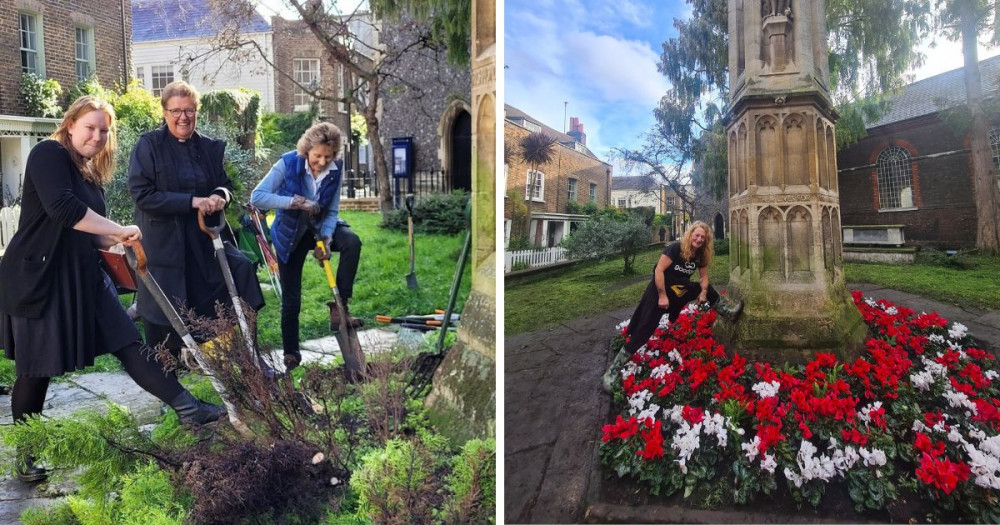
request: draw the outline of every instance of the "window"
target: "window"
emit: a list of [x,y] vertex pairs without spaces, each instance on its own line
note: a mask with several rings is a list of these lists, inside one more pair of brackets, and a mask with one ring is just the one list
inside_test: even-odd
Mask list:
[[888,209],[909,208],[914,207],[911,167],[910,169],[910,155],[906,150],[898,146],[891,146],[879,154],[876,162],[879,205],[879,209],[884,210]]
[[627,207],[627,203],[626,199],[622,198],[617,200],[617,207],[620,209],[624,209]]
[[533,132],[541,132],[541,128],[538,124],[525,120],[524,121],[524,127],[530,131]]
[[532,201],[544,202],[544,173],[538,171],[528,170],[527,173],[526,196],[526,200],[530,197]]
[[582,153],[586,153],[587,151],[586,147],[581,143],[579,142],[574,142],[574,147],[575,151]]
[[19,13],[20,47],[22,73],[32,73],[40,76],[44,75],[40,53],[39,30],[39,21],[37,15],[29,13]]
[[136,72],[135,77],[137,82],[140,87],[145,87],[145,69],[142,65],[136,68]]
[[318,87],[320,80],[319,59],[294,59],[293,68],[293,78],[297,84],[294,89],[293,101],[294,111],[302,111],[307,110],[312,101],[312,97],[307,90],[300,86],[308,87],[313,86]]
[[668,210],[671,210],[675,209],[676,203],[676,198],[674,197],[667,197],[666,200],[666,206]]
[[589,186],[589,202],[596,203],[597,197],[597,185],[593,183],[592,182]]
[[347,113],[347,105],[344,100],[346,97],[347,73],[343,65],[338,63],[337,67],[338,89],[338,98],[341,99],[338,103],[338,111],[342,113]]
[[174,74],[172,66],[151,66],[151,82],[152,94],[157,97],[160,96],[165,86],[174,81]]
[[88,79],[95,70],[94,63],[94,50],[93,29],[89,27],[77,26],[75,29],[75,53],[76,75],[78,81],[84,81]]
[[509,170],[509,165],[505,161],[504,166],[504,194],[505,198],[507,197],[506,193],[507,189],[508,174]]
[[577,180],[572,178],[568,179],[568,200],[574,203],[577,199]]

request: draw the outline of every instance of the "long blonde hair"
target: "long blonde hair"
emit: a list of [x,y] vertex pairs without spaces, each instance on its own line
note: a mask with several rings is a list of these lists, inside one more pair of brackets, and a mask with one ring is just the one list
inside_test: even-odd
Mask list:
[[[116,115],[113,107],[103,99],[90,95],[86,95],[77,99],[66,111],[62,121],[57,128],[49,138],[60,142],[66,149],[86,180],[102,186],[111,180],[114,174],[115,160],[114,156],[117,145],[116,134]],[[104,111],[108,118],[109,129],[107,142],[102,150],[89,160],[84,157],[73,147],[68,128],[87,113],[98,110]]]
[[[681,242],[681,256],[686,260],[695,262],[698,267],[710,267],[714,255],[713,242],[713,237],[711,231],[706,223],[702,221],[696,221],[688,227],[683,236]],[[693,233],[696,228],[702,228],[705,233],[705,242],[700,250],[695,252],[691,243]]]

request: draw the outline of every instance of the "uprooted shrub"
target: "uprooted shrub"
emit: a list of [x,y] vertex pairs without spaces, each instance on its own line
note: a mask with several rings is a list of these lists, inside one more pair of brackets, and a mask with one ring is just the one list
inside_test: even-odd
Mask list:
[[[139,432],[135,418],[121,407],[111,406],[107,415],[86,412],[64,420],[35,420],[1,430],[7,447],[33,453],[47,466],[54,467],[53,478],[73,477],[80,488],[63,506],[26,513],[23,519],[31,523],[134,523],[298,522],[309,523],[344,519],[389,522],[440,520],[451,522],[481,521],[495,512],[492,463],[493,445],[469,450],[452,460],[449,444],[430,430],[420,402],[403,396],[409,359],[398,352],[372,353],[364,383],[351,384],[337,366],[303,366],[290,375],[269,379],[270,353],[261,360],[231,332],[232,314],[224,309],[220,320],[189,320],[190,327],[213,342],[206,347],[204,363],[224,388],[226,398],[236,407],[245,432],[223,421],[196,429],[183,428],[172,410],[151,433]],[[368,457],[383,452],[383,446],[393,458],[415,457],[424,468],[393,472]],[[218,403],[219,395],[206,380],[189,385],[196,397]],[[392,494],[403,494],[401,507],[384,491],[360,495],[366,486],[387,488]],[[408,455],[393,442],[417,435]],[[151,502],[148,510],[137,513],[134,501],[141,497]],[[424,481],[398,485],[400,472]],[[157,358],[175,367],[167,352],[158,348]]]

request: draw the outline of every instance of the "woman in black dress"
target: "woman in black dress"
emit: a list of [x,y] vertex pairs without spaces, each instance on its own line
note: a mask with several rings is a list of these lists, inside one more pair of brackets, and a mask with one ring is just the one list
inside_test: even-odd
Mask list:
[[[198,212],[208,215],[223,211],[232,199],[233,184],[224,168],[225,142],[202,135],[196,131],[199,93],[183,80],[166,85],[160,97],[165,125],[141,136],[132,152],[129,163],[128,186],[135,203],[134,219],[148,241],[144,245],[149,270],[180,312],[189,307],[199,317],[217,318],[215,303],[229,304],[231,300],[210,238],[199,229]],[[138,313],[142,318],[147,343],[154,345],[162,343],[176,355],[183,345],[146,287],[140,282],[137,295]],[[233,245],[226,229],[223,234],[227,259],[240,297],[256,312],[264,306],[264,299],[252,263]]]
[[[112,281],[100,267],[97,249],[140,240],[142,235],[137,225],[122,226],[106,218],[103,186],[114,175],[115,117],[113,107],[97,97],[83,96],[70,106],[55,133],[31,149],[26,165],[19,227],[0,262],[0,341],[8,358],[14,359],[17,376],[11,392],[12,415],[15,422],[41,412],[50,378],[92,365],[96,356],[109,352],[120,360],[127,373],[143,388],[175,409],[184,424],[202,424],[216,420],[226,414],[223,408],[199,401],[182,387],[173,373],[167,373],[140,339],[140,335],[120,304]],[[16,473],[23,481],[41,481],[47,473],[28,456],[19,460]]]
[[[706,223],[697,220],[688,228],[680,241],[673,242],[664,248],[653,273],[653,278],[647,287],[631,319],[627,332],[628,340],[624,348],[629,356],[646,343],[657,327],[663,315],[667,315],[670,322],[674,321],[686,305],[696,299],[701,303],[707,302],[713,306],[717,304],[720,296],[709,283],[708,270],[713,258],[713,241],[711,231]],[[699,282],[693,282],[689,279],[698,270]]]

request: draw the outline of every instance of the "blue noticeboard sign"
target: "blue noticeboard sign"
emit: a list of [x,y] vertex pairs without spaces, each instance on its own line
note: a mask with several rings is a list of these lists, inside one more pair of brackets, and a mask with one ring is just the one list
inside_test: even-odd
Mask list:
[[412,176],[413,156],[412,152],[413,146],[413,137],[400,137],[392,139],[392,172],[394,178],[408,178]]

